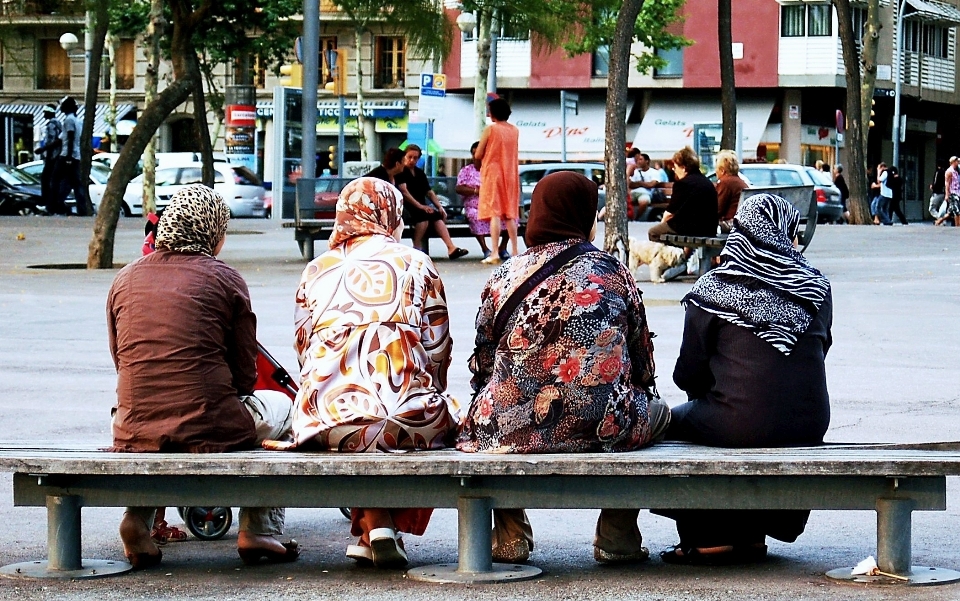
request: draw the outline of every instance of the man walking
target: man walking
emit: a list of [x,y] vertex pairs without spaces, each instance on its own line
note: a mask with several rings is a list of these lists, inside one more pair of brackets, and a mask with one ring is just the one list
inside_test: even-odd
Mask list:
[[80,126],[76,114],[78,106],[75,100],[68,96],[61,103],[60,110],[64,114],[63,127],[60,137],[62,143],[57,168],[57,178],[59,182],[58,209],[62,209],[62,213],[66,215],[65,200],[72,190],[76,201],[76,208],[78,216],[86,216],[88,205],[86,186],[81,182],[80,165]]
[[60,136],[63,128],[60,123],[55,117],[56,107],[52,104],[47,104],[43,110],[44,117],[47,121],[44,127],[44,135],[43,144],[35,149],[35,153],[41,157],[44,165],[41,174],[41,196],[47,211],[51,213],[60,212],[57,203],[59,196],[59,187],[54,187],[56,166],[61,146]]

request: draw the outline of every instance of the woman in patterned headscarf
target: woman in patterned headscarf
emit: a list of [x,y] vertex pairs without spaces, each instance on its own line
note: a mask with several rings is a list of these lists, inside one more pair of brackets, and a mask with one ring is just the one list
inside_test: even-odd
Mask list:
[[[741,201],[718,268],[701,277],[685,298],[686,316],[682,344],[673,379],[691,400],[675,408],[667,438],[720,447],[776,447],[820,444],[829,424],[830,413],[824,362],[831,343],[832,303],[829,281],[795,249],[801,213],[781,197],[761,193]],[[664,561],[675,563],[720,563],[758,560],[766,556],[765,536],[792,543],[803,531],[809,511],[724,511],[668,510],[657,513],[676,519],[680,544],[660,554]]]
[[[219,193],[200,185],[190,185],[176,192],[158,224],[156,250],[120,270],[107,297],[109,346],[118,373],[116,413],[113,422],[113,450],[120,452],[221,452],[255,448],[264,438],[280,439],[288,433],[293,404],[283,392],[254,390],[257,374],[256,317],[252,311],[247,286],[239,273],[216,258],[223,245],[230,213]],[[300,553],[296,541],[282,543],[274,537],[282,534],[284,515],[282,508],[241,508],[238,553],[245,564],[294,561]],[[159,564],[161,556],[147,525],[154,523],[155,507],[129,507],[119,527],[125,555],[137,570]]]
[[[406,451],[444,448],[453,442],[460,411],[458,403],[445,392],[452,344],[443,285],[430,258],[398,242],[403,227],[401,194],[392,184],[365,176],[348,184],[339,195],[335,227],[326,253],[313,260],[304,270],[296,297],[296,347],[301,365],[301,382],[293,423],[294,443],[273,445],[269,448],[310,448],[349,452]],[[423,534],[432,509],[352,509],[352,533],[361,540],[347,549],[348,557],[380,567],[401,567],[408,563],[398,532]]]

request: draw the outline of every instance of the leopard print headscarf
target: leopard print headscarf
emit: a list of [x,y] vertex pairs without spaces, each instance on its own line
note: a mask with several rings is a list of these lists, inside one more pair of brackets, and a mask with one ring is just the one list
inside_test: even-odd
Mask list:
[[225,235],[230,217],[230,211],[223,199],[217,192],[200,184],[193,184],[181,189],[174,194],[169,205],[165,208],[158,224],[156,243],[157,249],[165,249],[184,253],[193,252],[214,256],[214,251]]

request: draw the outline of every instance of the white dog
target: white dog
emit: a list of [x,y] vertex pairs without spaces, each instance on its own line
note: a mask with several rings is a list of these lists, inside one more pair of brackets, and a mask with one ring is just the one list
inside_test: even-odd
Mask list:
[[663,271],[680,264],[686,261],[684,250],[681,248],[644,240],[640,240],[629,237],[629,270],[634,273],[640,264],[645,264],[649,266],[650,276],[650,282],[661,283],[665,281],[662,275]]

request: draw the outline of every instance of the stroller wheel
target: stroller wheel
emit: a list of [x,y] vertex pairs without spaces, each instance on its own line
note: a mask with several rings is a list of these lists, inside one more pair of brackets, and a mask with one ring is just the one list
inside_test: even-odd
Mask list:
[[188,530],[197,538],[201,540],[217,540],[223,537],[231,527],[233,518],[231,507],[183,507],[178,510]]
[[351,512],[350,508],[342,507],[339,510],[343,516],[349,520],[352,519]]

